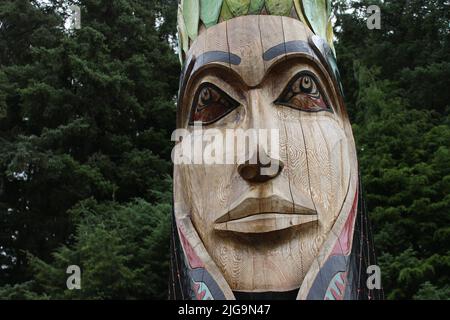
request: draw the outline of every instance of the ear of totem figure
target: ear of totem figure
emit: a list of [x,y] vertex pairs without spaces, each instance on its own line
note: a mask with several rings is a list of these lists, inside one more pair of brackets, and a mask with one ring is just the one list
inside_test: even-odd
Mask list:
[[[270,128],[279,132],[279,155],[272,155],[267,145],[259,145],[245,152],[261,155],[261,148],[278,167],[274,174],[266,175],[260,170],[263,166],[256,155],[254,164],[245,159],[234,164],[174,164],[174,211],[171,241],[171,277],[169,285],[170,298],[188,300],[280,299],[317,300],[376,299],[381,297],[381,291],[367,288],[367,267],[375,263],[369,223],[364,205],[353,133],[344,103],[344,96],[333,44],[332,10],[331,1],[323,0],[182,0],[178,7],[178,25],[180,60],[183,66],[181,74],[176,127],[192,134],[193,144],[201,138],[196,132],[196,125],[217,132]],[[182,153],[184,141],[176,142],[175,153]]]

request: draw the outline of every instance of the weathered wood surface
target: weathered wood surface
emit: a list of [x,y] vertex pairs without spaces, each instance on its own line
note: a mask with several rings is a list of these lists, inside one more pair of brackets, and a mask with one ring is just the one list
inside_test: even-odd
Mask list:
[[[197,252],[207,263],[208,267],[226,290],[229,299],[233,297],[230,290],[246,292],[287,291],[301,288],[298,299],[305,299],[312,282],[331,251],[352,207],[357,187],[357,160],[351,127],[334,82],[313,52],[281,52],[275,59],[263,60],[264,53],[280,44],[283,49],[290,41],[302,41],[306,45],[312,33],[303,23],[289,17],[269,16],[245,16],[229,20],[202,31],[191,47],[188,56],[195,56],[200,67],[190,76],[180,110],[185,129],[195,130],[187,124],[196,90],[202,83],[209,82],[220,88],[241,106],[209,127],[223,132],[227,129],[280,129],[280,159],[284,165],[282,172],[274,178],[263,183],[252,183],[242,177],[238,169],[245,157],[231,165],[176,165],[174,174],[176,218],[189,228],[187,236]],[[274,104],[294,75],[305,70],[314,74],[334,112],[306,112]],[[232,64],[229,57],[224,61],[206,63],[205,54],[214,50],[240,57],[240,64]],[[252,212],[250,217],[241,217],[243,211]],[[301,211],[305,207],[309,215],[297,215]]]

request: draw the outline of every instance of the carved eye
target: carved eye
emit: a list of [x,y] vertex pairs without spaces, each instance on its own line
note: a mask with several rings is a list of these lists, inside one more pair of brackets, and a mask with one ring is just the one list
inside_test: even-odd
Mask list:
[[211,124],[226,116],[240,105],[240,104],[213,84],[205,83],[200,86],[195,95],[190,118],[190,125],[194,125],[194,122],[198,122],[204,125]]
[[308,72],[301,72],[292,79],[281,95],[275,102],[277,104],[286,106],[308,112],[315,112],[326,111],[333,112],[332,109],[320,89],[317,81],[314,75]]

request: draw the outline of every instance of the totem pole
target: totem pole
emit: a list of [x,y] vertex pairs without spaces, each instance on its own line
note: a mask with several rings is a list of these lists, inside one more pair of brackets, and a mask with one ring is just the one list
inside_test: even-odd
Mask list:
[[259,141],[233,147],[237,157],[229,157],[230,151],[223,145],[215,150],[215,157],[234,161],[214,162],[208,161],[174,162],[174,212],[171,244],[172,256],[171,261],[170,298],[202,300],[213,299],[289,299],[306,300],[377,299],[380,294],[366,287],[367,267],[374,263],[371,237],[361,192],[357,156],[351,125],[344,105],[343,92],[335,57],[330,0],[182,0],[178,9],[179,48],[182,65],[178,106],[177,127],[188,134],[189,138],[177,139],[174,150],[178,157],[186,155],[186,145],[211,146],[213,134],[265,130],[276,137],[270,144]]

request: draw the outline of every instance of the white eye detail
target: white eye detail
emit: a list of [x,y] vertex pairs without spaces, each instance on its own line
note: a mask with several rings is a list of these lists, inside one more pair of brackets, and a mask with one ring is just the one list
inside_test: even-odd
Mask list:
[[276,104],[283,105],[300,110],[310,112],[314,112],[327,111],[332,112],[332,108],[329,104],[319,88],[318,82],[312,74],[304,71],[296,75],[289,83],[279,98],[275,102]]
[[190,122],[191,125],[195,123],[201,123],[205,125],[211,124],[224,117],[238,107],[240,104],[220,89],[214,85],[206,82],[199,87],[196,93],[191,111]]

